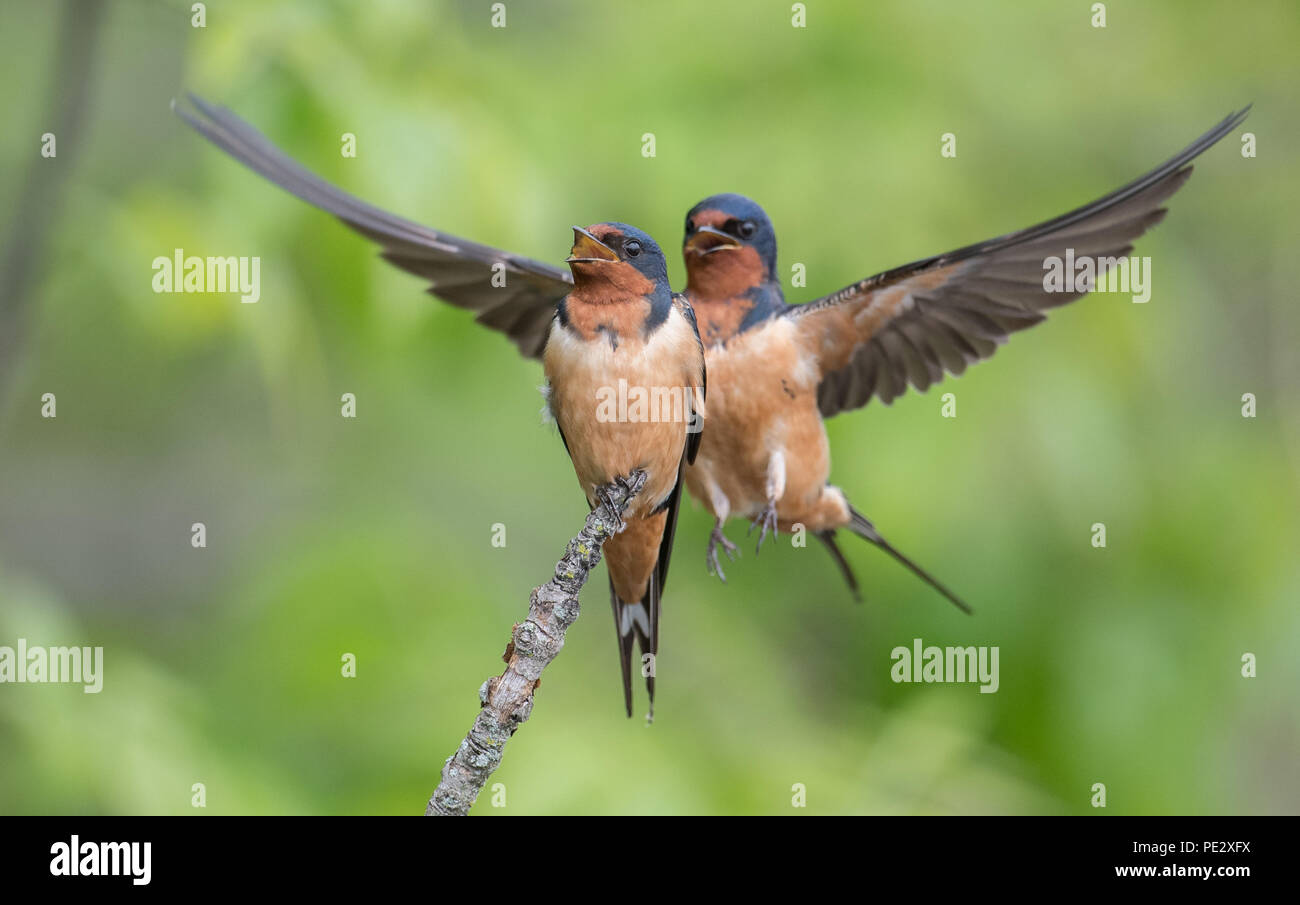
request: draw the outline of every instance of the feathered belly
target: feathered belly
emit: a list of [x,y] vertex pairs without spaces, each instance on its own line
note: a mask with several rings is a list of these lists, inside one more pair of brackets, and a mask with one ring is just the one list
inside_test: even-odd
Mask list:
[[591,502],[594,489],[636,469],[647,472],[646,485],[627,511],[627,518],[650,512],[666,499],[675,485],[685,442],[685,426],[662,423],[627,423],[605,422],[582,416],[580,404],[568,403],[571,407],[557,411],[556,416],[569,444],[575,471],[584,492]]
[[639,468],[647,472],[647,484],[627,512],[629,518],[650,512],[668,497],[675,484],[686,441],[693,397],[685,378],[664,378],[679,369],[664,366],[650,351],[636,353],[583,349],[581,354],[548,356],[547,375],[551,385],[550,408],[565,438],[581,487],[591,501],[594,488]]
[[817,406],[815,376],[800,359],[787,322],[774,320],[706,353],[709,384],[709,414],[696,463],[686,473],[687,486],[692,495],[708,506],[710,481],[726,496],[732,515],[755,516],[766,504],[769,463],[774,452],[781,452],[785,460],[785,492],[777,508],[817,498],[829,476],[829,444]]

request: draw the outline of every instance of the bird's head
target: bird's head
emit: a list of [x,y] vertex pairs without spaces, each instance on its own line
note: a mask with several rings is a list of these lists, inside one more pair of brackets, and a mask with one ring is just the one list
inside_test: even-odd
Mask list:
[[613,296],[626,295],[645,296],[669,289],[665,256],[659,246],[649,235],[629,225],[611,222],[594,224],[586,228],[573,227],[574,241],[570,255],[566,260],[573,274],[576,287],[592,292],[606,292]]
[[709,197],[695,205],[686,215],[683,253],[688,275],[688,288],[707,297],[730,297],[739,295],[763,282],[775,279],[777,247],[774,228],[763,209],[755,202],[741,195],[726,193]]

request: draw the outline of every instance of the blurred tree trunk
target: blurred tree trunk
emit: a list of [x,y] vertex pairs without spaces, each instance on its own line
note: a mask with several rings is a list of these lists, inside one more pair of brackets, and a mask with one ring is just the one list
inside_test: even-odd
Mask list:
[[[52,112],[53,126],[45,130],[55,135],[56,156],[47,159],[39,154],[39,132],[24,139],[31,142],[32,156],[22,184],[0,263],[0,399],[19,358],[26,337],[29,302],[28,292],[48,229],[54,221],[60,191],[85,140],[85,116],[96,45],[106,3],[95,0],[65,0],[53,61],[55,68],[46,109]],[[18,90],[11,84],[7,90]]]

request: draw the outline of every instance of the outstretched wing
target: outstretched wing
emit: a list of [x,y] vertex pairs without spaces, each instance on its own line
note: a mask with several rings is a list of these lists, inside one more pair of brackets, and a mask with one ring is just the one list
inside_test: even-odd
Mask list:
[[[366,203],[317,177],[277,148],[266,137],[230,111],[189,94],[195,113],[175,105],[176,113],[204,137],[254,171],[307,202],[341,219],[345,224],[383,247],[382,256],[398,267],[430,281],[429,292],[455,306],[475,312],[477,322],[506,334],[526,357],[539,358],[558,302],[572,287],[571,275],[565,270],[427,228]],[[494,268],[504,275],[504,286],[493,286]]]
[[1043,284],[1045,260],[1072,250],[1075,258],[1118,258],[1131,252],[1131,242],[1162,219],[1166,211],[1160,205],[1184,184],[1192,171],[1189,162],[1234,129],[1248,114],[1250,107],[1229,116],[1164,164],[1096,201],[1036,226],[880,273],[813,302],[789,308],[783,315],[794,319],[800,343],[820,365],[819,407],[824,417],[863,406],[875,395],[888,405],[911,385],[923,392],[949,373],[959,375],[973,362],[989,357],[1009,334],[1045,320],[1044,311],[1084,295],[1091,284],[1072,292],[1046,292]]

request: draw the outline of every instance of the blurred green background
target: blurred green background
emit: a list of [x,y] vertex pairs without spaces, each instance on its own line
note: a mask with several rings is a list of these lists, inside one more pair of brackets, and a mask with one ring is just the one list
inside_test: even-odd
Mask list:
[[[868,600],[855,606],[821,546],[753,548],[739,522],[728,531],[744,548],[724,587],[703,569],[709,517],[685,507],[665,606],[656,725],[624,718],[603,567],[586,589],[585,609],[493,781],[506,784],[504,810],[482,797],[474,813],[1251,813],[1300,811],[1300,556],[1300,315],[1296,300],[1298,19],[1294,3],[1110,3],[1106,29],[1091,28],[1089,4],[809,3],[807,29],[792,29],[789,2],[507,3],[507,28],[492,29],[489,2],[208,2],[206,29],[190,27],[190,3],[5,4],[0,36],[6,91],[0,182],[11,271],[0,395],[0,644],[103,644],[106,687],[0,685],[0,813],[420,813],[527,603],[586,512],[558,435],[539,419],[541,368],[380,260],[367,242],[224,157],[172,116],[168,102],[186,89],[233,108],[312,169],[373,203],[458,234],[558,264],[574,224],[624,219],[677,249],[684,210],[713,191],[741,191],[764,203],[779,230],[782,272],[807,264],[806,300],[878,270],[1052,217],[1137,176],[1249,101],[1259,157],[1242,158],[1238,132],[1205,155],[1163,224],[1137,245],[1154,263],[1152,302],[1099,294],[1060,311],[957,381],[833,420],[834,478],[891,539],[976,605],[968,619],[875,550],[843,538]],[[891,683],[889,650],[918,636],[932,644],[1000,645],[1001,689]],[[151,292],[151,260],[180,246],[187,254],[261,256],[262,300]],[[40,135],[69,115],[55,159],[40,159]],[[70,115],[68,87],[85,68],[87,102]],[[940,418],[941,392],[957,393],[958,418]],[[357,159],[340,157],[341,133],[358,135]],[[358,418],[340,418],[342,393],[357,394]],[[1242,653],[1258,655],[1258,678],[1240,677]],[[190,547],[194,521],[207,523],[208,548]],[[957,134],[958,157],[939,156],[943,132]],[[1094,782],[1108,787],[1106,811],[1089,806]],[[1259,397],[1257,419],[1240,416],[1244,392]],[[807,811],[791,809],[793,784],[806,784]],[[58,418],[39,416],[45,392],[57,394]],[[195,782],[207,786],[207,811],[190,807]],[[339,675],[344,652],[357,655],[357,678]],[[1089,544],[1096,521],[1107,524],[1108,548]],[[644,132],[656,133],[657,157],[641,157]],[[495,522],[507,525],[507,547],[490,545]]]

